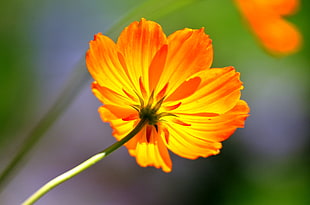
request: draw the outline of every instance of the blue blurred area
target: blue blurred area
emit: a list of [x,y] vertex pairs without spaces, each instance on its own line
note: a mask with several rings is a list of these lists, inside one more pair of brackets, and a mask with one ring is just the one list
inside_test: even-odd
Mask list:
[[[241,78],[244,83],[243,99],[249,102],[251,113],[244,129],[239,129],[229,140],[225,141],[220,155],[192,161],[173,155],[173,172],[168,174],[154,168],[140,168],[123,147],[101,162],[78,176],[61,185],[42,198],[37,204],[93,204],[125,205],[160,204],[257,205],[303,205],[310,204],[310,167],[309,162],[310,134],[309,130],[310,70],[309,13],[310,5],[309,1],[302,1],[300,13],[288,19],[299,27],[304,37],[303,49],[296,54],[282,58],[275,58],[264,53],[242,20],[232,1],[212,1],[204,0],[193,4],[155,20],[161,24],[167,35],[183,27],[197,28],[204,27],[212,39],[215,53],[213,67],[235,66],[241,74]],[[1,2],[0,35],[0,91],[1,95],[0,108],[0,169],[4,168],[20,145],[27,132],[34,126],[54,101],[77,64],[83,58],[89,42],[97,32],[104,32],[122,16],[143,1],[108,0],[75,1],[71,0],[42,1],[41,0]],[[45,182],[76,165],[114,142],[109,125],[101,122],[97,110],[100,104],[90,91],[89,86],[85,86],[69,108],[45,135],[38,145],[34,148],[17,174],[0,195],[0,204],[6,205],[19,204]],[[114,39],[118,36],[110,36]]]

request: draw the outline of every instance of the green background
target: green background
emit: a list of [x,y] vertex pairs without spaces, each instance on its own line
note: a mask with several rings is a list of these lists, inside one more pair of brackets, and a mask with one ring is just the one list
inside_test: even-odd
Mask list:
[[[310,87],[310,54],[309,1],[302,1],[300,11],[287,19],[295,24],[300,30],[304,39],[302,49],[298,53],[278,59],[264,52],[241,18],[240,14],[231,0],[214,1],[208,0],[194,2],[176,10],[168,8],[157,13],[151,9],[135,12],[133,18],[138,21],[142,16],[161,24],[167,35],[183,27],[196,28],[204,27],[213,40],[214,52],[214,62],[212,67],[234,66],[240,73],[245,87],[242,98],[248,102],[251,108],[251,114],[244,129],[239,129],[231,138],[226,141],[220,155],[198,160],[189,160],[173,155],[173,171],[168,174],[154,168],[140,168],[124,147],[90,169],[56,188],[41,199],[37,204],[121,204],[130,205],[155,204],[262,205],[310,205],[310,175],[309,152],[310,138],[309,125],[310,111],[309,107]],[[105,32],[123,16],[144,1],[106,0],[75,1],[71,0],[40,1],[36,0],[20,1],[13,0],[0,3],[0,18],[0,170],[4,169],[22,144],[25,137],[44,115],[57,98],[78,64],[83,60],[89,42],[97,32]],[[115,142],[108,124],[102,123],[97,112],[100,104],[90,91],[90,77],[86,80],[74,82],[82,85],[78,95],[27,156],[0,194],[0,204],[6,205],[19,204],[42,185],[52,178],[69,169]],[[111,38],[117,39],[119,29],[111,33]],[[87,69],[83,66],[82,72],[87,75]]]

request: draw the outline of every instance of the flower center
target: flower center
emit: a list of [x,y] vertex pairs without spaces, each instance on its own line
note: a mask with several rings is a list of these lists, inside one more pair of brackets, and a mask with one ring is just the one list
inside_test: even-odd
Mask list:
[[159,112],[159,110],[165,98],[166,97],[163,97],[159,100],[156,102],[154,102],[154,93],[153,91],[149,98],[147,104],[145,104],[145,101],[138,95],[140,103],[140,105],[133,105],[132,107],[137,110],[139,114],[139,118],[142,119],[147,120],[149,125],[151,125],[158,129],[158,125],[157,124],[161,119],[162,117],[167,116],[175,116],[174,114],[166,112]]
[[155,103],[154,102],[154,95],[153,91],[150,97],[149,96],[148,102],[145,106],[144,101],[144,100],[140,98],[140,105],[135,107],[135,108],[139,113],[140,120],[141,119],[146,119],[150,125],[156,125],[159,121],[162,116],[162,114],[158,112],[164,100],[164,97]]
[[140,119],[146,119],[150,125],[156,125],[159,120],[160,116],[161,115],[157,114],[157,110],[153,108],[146,107],[142,107],[144,108],[140,109],[139,114]]

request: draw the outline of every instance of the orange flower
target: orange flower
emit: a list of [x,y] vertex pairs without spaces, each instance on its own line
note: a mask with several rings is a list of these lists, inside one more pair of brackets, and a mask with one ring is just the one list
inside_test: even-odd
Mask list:
[[274,54],[280,55],[289,54],[298,51],[300,47],[302,37],[301,35],[295,26],[282,18],[284,16],[290,15],[294,13],[299,6],[299,0],[235,0],[236,4],[248,22],[251,28],[262,44],[268,51]]
[[161,28],[157,23],[143,19],[140,22],[134,22],[124,29],[116,44],[108,37],[98,33],[90,43],[90,47],[86,55],[86,61],[89,72],[95,80],[92,85],[92,90],[94,94],[104,105],[99,108],[99,112],[103,121],[109,122],[113,129],[113,134],[118,141],[129,133],[141,119],[147,119],[148,123],[138,134],[125,144],[129,151],[130,155],[135,156],[138,164],[144,167],[153,166],[169,173],[172,168],[172,163],[167,149],[180,156],[190,159],[218,154],[222,146],[221,141],[226,139],[239,127],[243,127],[245,119],[248,115],[249,108],[246,102],[240,99],[240,91],[243,87],[238,74],[233,67],[217,68],[210,69],[213,58],[213,51],[210,37],[204,33],[204,28],[198,30],[185,28],[166,37]]

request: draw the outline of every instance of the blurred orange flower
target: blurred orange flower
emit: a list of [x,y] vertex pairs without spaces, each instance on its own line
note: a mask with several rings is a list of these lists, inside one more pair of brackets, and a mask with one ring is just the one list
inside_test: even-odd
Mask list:
[[280,55],[290,54],[295,52],[299,50],[301,43],[302,38],[300,33],[294,25],[287,21],[283,19],[283,15],[284,16],[290,15],[295,13],[299,6],[299,0],[235,0],[236,4],[243,15],[248,22],[251,28],[260,41],[267,51],[273,54]]
[[141,21],[132,23],[122,31],[116,43],[106,36],[99,33],[95,35],[94,40],[90,41],[90,47],[86,55],[86,61],[89,72],[95,80],[92,85],[92,90],[95,96],[104,104],[98,109],[103,121],[109,122],[113,129],[113,134],[118,141],[129,133],[141,119],[147,119],[148,123],[139,133],[125,144],[130,154],[135,157],[138,164],[143,167],[152,166],[159,168],[166,172],[171,172],[172,164],[169,154],[168,149],[181,157],[192,159],[218,154],[222,146],[221,141],[225,140],[234,132],[236,128],[244,126],[244,122],[249,112],[249,108],[246,102],[240,99],[242,87],[242,83],[239,79],[239,74],[233,67],[217,68],[210,69],[213,58],[213,50],[210,38],[204,32],[203,28],[198,30],[186,28],[175,32],[168,37],[164,34],[160,25],[152,21],[141,19]]

